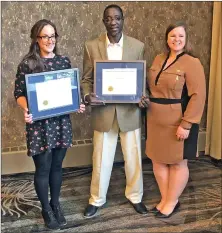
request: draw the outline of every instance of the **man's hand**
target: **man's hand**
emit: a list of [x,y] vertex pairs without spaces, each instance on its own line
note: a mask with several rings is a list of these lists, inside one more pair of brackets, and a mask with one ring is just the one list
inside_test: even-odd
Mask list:
[[96,97],[96,94],[94,93],[89,93],[91,94],[87,94],[84,99],[84,101],[86,104],[90,104],[92,100],[93,97]]
[[139,103],[139,107],[142,108],[148,108],[150,102],[149,97],[145,96],[142,96]]
[[93,106],[94,105],[105,105],[104,101],[100,100],[96,94],[95,93],[91,93],[85,96],[85,103]]

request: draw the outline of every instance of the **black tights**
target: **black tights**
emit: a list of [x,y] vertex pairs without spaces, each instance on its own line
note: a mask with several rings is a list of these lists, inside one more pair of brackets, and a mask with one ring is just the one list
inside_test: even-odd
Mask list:
[[41,203],[43,210],[47,210],[51,207],[49,207],[48,192],[48,185],[50,188],[51,199],[50,201],[52,205],[58,205],[59,201],[60,192],[62,181],[62,163],[66,153],[67,148],[55,148],[48,152],[47,152],[33,156],[33,159],[35,164],[36,172],[35,170],[34,180],[34,184],[37,195]]

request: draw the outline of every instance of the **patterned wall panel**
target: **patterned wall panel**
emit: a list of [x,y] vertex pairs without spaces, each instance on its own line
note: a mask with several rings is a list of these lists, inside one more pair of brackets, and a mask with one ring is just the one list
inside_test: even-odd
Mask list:
[[[17,66],[23,57],[28,51],[30,43],[30,30],[34,23],[40,19],[46,18],[51,20],[56,24],[59,34],[59,52],[70,57],[73,67],[79,67],[82,74],[83,45],[86,40],[94,38],[105,30],[101,20],[103,12],[105,6],[114,2],[34,2],[1,2],[2,12],[2,99],[2,147],[7,148],[11,147],[16,148],[22,148],[25,143],[24,124],[22,111],[17,106],[13,96],[14,82]],[[161,52],[163,47],[165,30],[169,23],[179,20],[185,20],[189,26],[190,39],[195,53],[200,59],[205,69],[206,77],[208,81],[210,60],[213,2],[164,2],[116,2],[123,8],[125,16],[124,32],[144,42],[146,46],[146,59],[149,67],[154,57]],[[92,131],[90,121],[90,109],[83,115],[77,114],[71,114],[73,126],[74,140],[82,140],[92,138]],[[206,109],[201,124],[202,129],[206,126]]]

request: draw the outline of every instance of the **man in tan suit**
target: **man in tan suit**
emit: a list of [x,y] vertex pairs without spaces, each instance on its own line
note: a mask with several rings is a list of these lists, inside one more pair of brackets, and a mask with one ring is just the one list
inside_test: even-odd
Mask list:
[[[94,146],[93,157],[93,169],[91,185],[91,197],[83,215],[87,218],[93,217],[101,206],[106,202],[106,196],[111,174],[117,144],[118,134],[120,135],[122,149],[125,163],[126,185],[125,195],[136,211],[141,214],[146,214],[147,210],[144,204],[141,202],[143,193],[143,183],[141,157],[141,109],[138,107],[147,107],[147,100],[141,99],[140,104],[107,104],[104,106],[97,106],[92,108],[92,123],[94,131],[94,135],[93,142]],[[144,44],[137,40],[122,33],[124,19],[122,9],[117,5],[110,5],[105,8],[103,16],[103,22],[106,28],[107,32],[96,39],[85,43],[83,67],[83,75],[81,85],[84,97],[85,103],[90,104],[95,97],[93,90],[93,82],[94,60],[143,60],[144,52]]]

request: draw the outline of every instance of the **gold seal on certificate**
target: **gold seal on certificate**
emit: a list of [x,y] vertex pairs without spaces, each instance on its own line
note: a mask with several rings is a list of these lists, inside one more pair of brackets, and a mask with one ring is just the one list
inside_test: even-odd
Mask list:
[[114,88],[112,87],[114,86],[109,86],[108,89],[109,92],[112,92]]
[[46,100],[44,100],[43,103],[43,105],[46,105],[44,106],[48,105],[48,101]]

